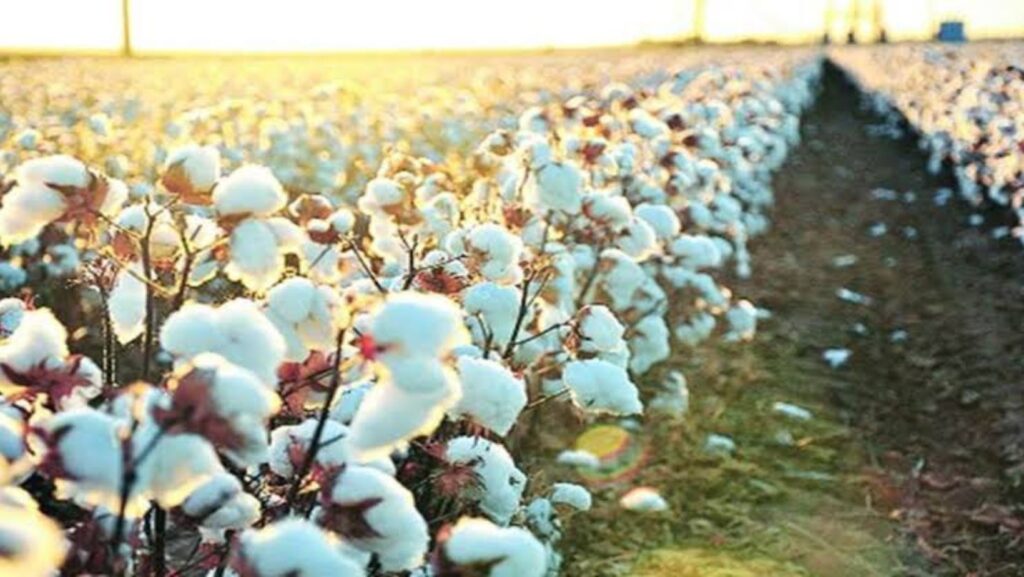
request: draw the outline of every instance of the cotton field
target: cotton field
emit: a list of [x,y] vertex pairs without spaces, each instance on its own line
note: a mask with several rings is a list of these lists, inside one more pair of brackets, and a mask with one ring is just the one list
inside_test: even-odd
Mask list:
[[928,171],[938,173],[946,163],[953,167],[957,191],[970,203],[977,206],[988,204],[1010,213],[1013,225],[1002,230],[1019,239],[1024,237],[1024,143],[1024,118],[1021,109],[1024,102],[1024,47],[1019,42],[952,49],[939,45],[903,46],[893,50],[849,49],[835,51],[834,58],[860,87],[871,95],[872,105],[881,112],[888,112],[907,122],[919,136],[920,147],[928,153]]
[[[686,383],[654,388],[642,377],[677,350],[711,339],[749,341],[763,312],[726,284],[752,274],[749,245],[768,228],[772,176],[799,141],[800,114],[814,101],[822,57],[807,50],[769,56],[737,52],[720,64],[666,52],[596,58],[566,86],[562,59],[475,62],[469,68],[427,67],[420,82],[400,62],[392,77],[354,68],[275,62],[261,66],[47,61],[8,63],[3,73],[1,241],[4,247],[2,315],[4,574],[158,574],[202,570],[217,575],[468,575],[542,576],[560,573],[560,517],[591,508],[591,493],[579,483],[536,481],[516,457],[530,413],[554,402],[571,407],[571,418],[593,421],[679,407]],[[171,529],[200,538],[190,554],[168,548]],[[657,493],[629,498],[630,508],[664,505]],[[29,480],[53,487],[45,502],[21,487]]]
[[485,577],[739,575],[1009,575],[1021,569],[1024,509],[1012,490],[1024,477],[1018,314],[1024,259],[1012,237],[1024,238],[1024,47],[1011,43],[762,47],[666,46],[480,54],[7,58],[0,67],[0,577],[63,575],[257,577]]

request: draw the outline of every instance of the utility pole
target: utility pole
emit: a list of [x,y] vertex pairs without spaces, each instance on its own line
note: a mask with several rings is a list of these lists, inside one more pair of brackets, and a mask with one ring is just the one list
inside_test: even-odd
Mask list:
[[132,57],[132,51],[130,15],[130,0],[122,0],[121,4],[122,10],[122,55],[126,57]]
[[694,4],[693,25],[694,29],[693,36],[694,40],[698,45],[704,42],[705,29],[706,6],[704,0],[693,0]]

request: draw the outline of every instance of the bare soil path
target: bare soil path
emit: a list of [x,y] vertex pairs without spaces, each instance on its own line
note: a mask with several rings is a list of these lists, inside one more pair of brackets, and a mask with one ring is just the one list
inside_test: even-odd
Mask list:
[[[972,209],[953,197],[947,206],[936,206],[935,191],[950,183],[928,174],[911,138],[899,140],[869,135],[868,127],[880,120],[860,108],[859,94],[830,68],[819,103],[804,120],[804,142],[777,177],[773,230],[755,242],[755,277],[738,291],[774,313],[754,342],[741,347],[719,345],[680,353],[669,366],[685,371],[690,380],[694,406],[686,423],[655,422],[639,441],[647,450],[644,466],[622,484],[601,485],[598,510],[569,523],[567,575],[620,575],[706,577],[817,575],[827,577],[885,575],[1024,576],[1024,520],[1020,487],[1024,460],[1024,258],[1016,240],[991,238],[1000,215],[985,213],[986,224],[969,226]],[[670,503],[671,514],[644,517],[615,508],[615,498],[636,483],[656,486]],[[708,457],[700,448],[709,432],[729,435],[738,445],[734,457]],[[777,400],[798,404],[815,413],[811,422],[796,422],[770,410]],[[821,353],[834,346],[853,351],[848,363],[834,370],[825,364]],[[870,304],[855,304],[836,297],[842,287],[868,297]],[[895,191],[895,199],[877,198],[873,189]],[[837,267],[835,259],[850,254],[857,262]]]

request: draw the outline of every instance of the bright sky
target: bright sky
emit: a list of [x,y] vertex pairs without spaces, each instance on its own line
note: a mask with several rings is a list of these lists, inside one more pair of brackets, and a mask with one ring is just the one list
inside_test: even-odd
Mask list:
[[[370,50],[449,48],[578,46],[622,44],[642,39],[687,36],[693,29],[695,0],[630,0],[623,2],[584,0],[132,0],[133,43],[139,51],[209,50],[214,51],[269,51]],[[115,49],[120,45],[120,0],[0,0],[3,23],[0,48],[60,50],[70,48]],[[854,3],[859,3],[863,15],[871,14],[872,0],[705,0],[705,37],[715,42],[748,39],[799,41],[819,38],[824,30],[826,13],[832,5],[834,35],[845,36]],[[1024,35],[1024,0],[881,0],[885,25],[893,39],[926,37],[938,21],[948,18],[965,19],[970,37]],[[870,16],[863,17],[861,29],[865,33]]]

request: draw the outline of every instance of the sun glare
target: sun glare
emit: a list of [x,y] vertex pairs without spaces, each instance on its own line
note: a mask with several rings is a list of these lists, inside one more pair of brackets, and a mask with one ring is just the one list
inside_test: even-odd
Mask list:
[[[133,44],[137,50],[152,52],[206,51],[229,52],[277,52],[566,47],[626,44],[646,39],[688,38],[694,36],[698,0],[634,0],[622,5],[581,0],[433,0],[379,0],[370,2],[303,0],[130,0]],[[710,41],[767,40],[799,43],[818,39],[828,27],[833,36],[844,37],[849,29],[871,28],[873,1],[860,0],[704,0],[702,37]],[[116,50],[121,41],[121,0],[0,0],[5,10],[5,34],[0,40],[0,48],[39,50],[85,49]],[[879,21],[892,39],[926,39],[941,19],[964,19],[972,37],[1007,37],[1024,32],[1024,2],[1012,0],[882,0]]]

